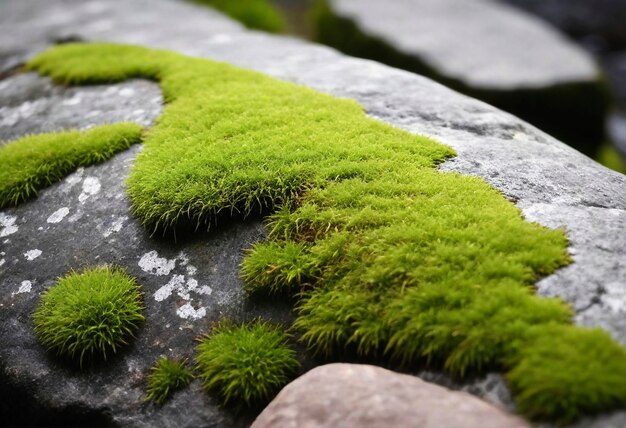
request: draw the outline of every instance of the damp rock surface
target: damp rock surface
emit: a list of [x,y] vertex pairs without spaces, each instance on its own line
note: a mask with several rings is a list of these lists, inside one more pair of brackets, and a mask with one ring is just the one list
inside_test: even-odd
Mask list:
[[[132,215],[123,184],[141,146],[136,146],[103,164],[80,169],[40,193],[37,199],[0,212],[0,394],[0,415],[12,421],[30,424],[48,422],[132,426],[245,426],[251,422],[251,415],[237,416],[225,410],[195,382],[160,408],[144,401],[147,371],[160,355],[192,359],[197,337],[208,332],[212,322],[227,316],[238,321],[259,316],[289,324],[292,318],[288,307],[277,302],[253,302],[246,297],[237,274],[243,251],[265,235],[259,219],[238,222],[174,242],[149,235]],[[414,133],[428,135],[454,148],[459,155],[441,166],[442,170],[483,177],[519,206],[528,220],[568,231],[573,264],[538,282],[538,292],[547,296],[559,296],[575,307],[577,324],[603,328],[626,346],[626,264],[626,243],[622,232],[626,223],[626,177],[605,168],[516,117],[444,87],[424,77],[365,60],[347,57],[331,49],[290,38],[247,31],[218,13],[174,0],[129,0],[122,2],[95,0],[9,0],[0,3],[0,68],[11,70],[0,83],[0,141],[7,141],[29,133],[76,127],[83,129],[99,124],[129,119],[148,126],[161,111],[162,98],[155,83],[135,80],[114,85],[63,88],[33,74],[14,74],[13,67],[59,40],[103,41],[138,44],[236,64],[359,102],[370,116]],[[147,319],[132,344],[105,365],[81,372],[60,363],[39,346],[29,320],[42,292],[70,270],[112,262],[124,266],[143,285]],[[514,409],[502,377],[495,374],[461,385],[439,374],[421,373],[421,377],[476,394],[509,409]],[[626,413],[620,412],[580,422],[581,426],[610,427],[626,426]]]

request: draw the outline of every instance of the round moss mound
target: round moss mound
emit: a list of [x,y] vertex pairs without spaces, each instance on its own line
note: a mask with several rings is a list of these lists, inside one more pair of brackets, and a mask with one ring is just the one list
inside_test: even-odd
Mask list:
[[186,365],[184,361],[173,360],[163,356],[154,365],[148,378],[148,386],[146,396],[146,400],[152,400],[159,404],[163,403],[171,394],[186,387],[190,383],[193,378],[192,372]]
[[51,351],[61,356],[78,362],[82,368],[83,362],[98,359],[106,359],[111,353],[115,353],[120,346],[125,345],[140,323],[144,320],[142,298],[139,284],[121,268],[108,266],[99,266],[79,273],[73,272],[58,280],[56,284],[43,294],[39,305],[33,315],[35,330],[42,344]]
[[300,367],[295,351],[287,345],[288,336],[277,327],[261,321],[256,321],[248,324],[237,325],[227,322],[219,323],[210,335],[201,340],[197,350],[197,367],[206,390],[216,392],[220,395],[224,403],[250,407],[267,403],[287,383]]

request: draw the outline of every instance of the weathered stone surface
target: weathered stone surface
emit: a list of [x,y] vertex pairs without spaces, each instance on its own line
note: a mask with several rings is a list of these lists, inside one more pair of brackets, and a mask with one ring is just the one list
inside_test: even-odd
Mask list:
[[411,376],[400,374],[375,366],[346,364],[330,364],[313,369],[285,387],[252,424],[252,428],[289,427],[328,428],[340,426],[346,428],[409,427],[432,428],[521,428],[530,427],[524,421],[464,392],[454,392]]
[[[219,409],[211,397],[201,392],[197,382],[161,408],[143,403],[146,372],[158,355],[193,356],[194,339],[208,330],[210,322],[224,316],[240,319],[262,315],[289,323],[289,311],[270,303],[247,301],[236,274],[242,250],[264,234],[258,222],[239,223],[175,244],[148,236],[130,213],[122,185],[138,146],[101,165],[83,169],[40,193],[39,199],[0,213],[0,389],[0,395],[7,398],[0,407],[1,416],[40,416],[65,418],[69,416],[126,426],[240,426],[250,422]],[[526,123],[481,102],[466,97],[422,77],[368,61],[345,57],[334,50],[293,39],[249,32],[216,13],[172,0],[87,1],[83,0],[13,0],[0,3],[0,57],[20,62],[59,39],[71,37],[87,40],[135,43],[233,63],[360,102],[371,116],[413,132],[429,135],[454,148],[460,155],[444,164],[441,169],[481,176],[519,204],[527,218],[551,227],[567,228],[575,263],[538,283],[540,294],[563,296],[577,308],[577,322],[605,328],[626,346],[626,334],[622,322],[625,313],[626,243],[620,230],[626,221],[626,177],[606,169]],[[36,343],[29,318],[41,291],[70,269],[101,262],[114,262],[126,266],[146,288],[147,320],[133,345],[106,367],[81,374],[55,362]],[[64,102],[88,91],[101,95],[108,87],[42,89],[50,83],[30,75],[16,75],[4,81],[33,80],[30,84],[2,85],[0,108],[15,108],[42,98],[51,104],[36,116],[19,117],[15,124],[1,128],[0,140],[17,137],[21,132],[74,126],[87,127],[106,114],[88,116],[92,106],[84,102],[70,114],[56,115]],[[125,84],[140,94],[145,115],[133,116],[136,103],[123,104],[109,120],[151,120],[159,113],[154,85],[136,80]],[[429,378],[474,392],[511,407],[501,376],[492,375],[468,385],[454,385],[442,375],[428,374]],[[585,421],[586,426],[626,426],[626,412]],[[191,291],[190,278],[212,289],[211,294]],[[125,99],[119,89],[127,86],[114,85],[110,98],[112,105]],[[169,284],[173,293],[161,301],[154,300],[156,291]],[[74,113],[85,120],[68,121]],[[98,104],[99,111],[107,112],[106,104]]]
[[489,0],[401,0],[390,2],[382,2],[375,0],[328,0],[328,13],[319,14],[317,36],[319,40],[350,54],[376,60],[425,75],[459,91],[483,100],[522,117],[551,134],[589,154],[594,154],[595,143],[602,143],[604,120],[608,101],[599,71],[590,55],[541,20],[512,7]]

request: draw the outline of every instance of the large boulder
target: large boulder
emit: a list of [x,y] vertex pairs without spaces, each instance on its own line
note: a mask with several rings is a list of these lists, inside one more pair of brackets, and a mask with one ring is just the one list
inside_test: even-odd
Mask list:
[[537,18],[508,6],[489,0],[399,0],[392,2],[382,2],[374,0],[329,0],[317,12],[316,36],[318,40],[352,55],[373,59],[428,76],[462,92],[486,101],[521,117],[588,154],[594,154],[597,145],[602,142],[604,135],[604,122],[608,104],[607,89],[593,60],[588,54]]
[[[144,403],[145,375],[160,354],[192,358],[197,337],[207,332],[212,321],[226,316],[238,321],[259,316],[288,324],[291,320],[290,308],[277,302],[249,301],[237,276],[242,251],[264,235],[259,221],[238,223],[174,243],[150,236],[132,215],[123,185],[139,147],[134,147],[101,165],[84,168],[40,193],[38,199],[0,213],[0,344],[0,420],[33,424],[52,421],[130,426],[243,426],[251,421],[250,416],[237,416],[223,409],[195,383],[163,406]],[[256,70],[332,94],[357,100],[372,117],[415,133],[426,134],[454,148],[459,155],[441,166],[442,170],[480,176],[518,204],[527,218],[548,226],[567,228],[574,263],[539,282],[540,294],[561,296],[575,307],[577,324],[603,327],[626,346],[625,243],[622,232],[626,226],[626,178],[603,167],[519,119],[479,101],[465,97],[426,78],[368,61],[346,57],[331,49],[292,39],[247,31],[217,13],[173,0],[131,0],[120,2],[73,0],[13,0],[0,3],[0,66],[7,78],[0,83],[0,140],[12,139],[25,133],[72,127],[85,128],[103,122],[131,120],[149,124],[160,112],[160,94],[155,84],[139,81],[84,88],[60,88],[33,74],[14,74],[15,66],[58,40],[107,41],[140,44],[223,61]],[[146,294],[146,321],[133,344],[104,368],[79,373],[51,358],[36,341],[30,316],[42,292],[68,270],[106,261],[125,265],[143,286]],[[501,376],[493,375],[456,386],[442,375],[420,374],[513,408]],[[624,426],[626,412],[583,421],[584,426]]]
[[376,366],[347,364],[330,364],[313,369],[285,387],[252,424],[252,428],[283,428],[292,427],[325,428],[340,427],[349,428],[415,427],[426,428],[529,428],[527,423],[465,392],[452,391],[437,385],[423,381],[415,377],[392,372]]

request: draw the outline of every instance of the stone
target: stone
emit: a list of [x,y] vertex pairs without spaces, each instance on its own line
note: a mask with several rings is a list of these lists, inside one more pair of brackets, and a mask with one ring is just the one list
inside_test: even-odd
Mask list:
[[290,427],[327,428],[340,426],[346,428],[405,427],[435,428],[530,428],[522,419],[511,415],[465,392],[452,391],[412,376],[397,373],[375,366],[351,364],[328,364],[314,369],[287,385],[263,411],[253,423],[251,428]]
[[506,5],[487,0],[400,0],[389,3],[372,0],[328,0],[326,9],[317,15],[317,39],[349,54],[376,60],[425,75],[459,91],[483,100],[521,117],[588,154],[592,155],[604,136],[604,122],[608,104],[607,89],[591,56],[539,19]]
[[[288,303],[254,301],[247,299],[237,274],[242,251],[265,235],[258,218],[233,224],[173,242],[148,235],[131,213],[123,184],[140,146],[136,146],[103,164],[81,169],[41,192],[37,199],[0,213],[0,368],[0,420],[10,423],[109,424],[124,426],[236,427],[248,425],[256,415],[234,415],[218,406],[216,398],[203,392],[197,381],[161,407],[144,403],[147,371],[160,355],[192,358],[197,337],[207,332],[212,322],[226,316],[238,321],[259,316],[288,324],[293,320]],[[0,117],[44,103],[35,114],[24,115],[0,127],[0,142],[28,133],[70,127],[87,128],[103,121],[131,120],[149,124],[159,114],[161,105],[159,88],[149,82],[135,80],[115,85],[63,88],[33,74],[16,74],[12,67],[59,40],[103,41],[139,44],[227,62],[358,101],[370,116],[408,131],[428,135],[454,148],[459,155],[443,164],[441,170],[481,176],[519,206],[529,220],[568,230],[574,263],[537,283],[541,295],[560,296],[576,308],[576,323],[604,328],[625,346],[626,282],[626,244],[622,233],[626,219],[626,177],[605,168],[521,120],[484,103],[459,94],[424,77],[365,60],[347,57],[329,48],[290,38],[248,31],[214,11],[172,0],[129,0],[122,2],[95,0],[11,0],[0,2],[0,61],[7,58],[5,79],[0,82]],[[80,373],[54,360],[36,343],[30,318],[40,293],[70,269],[106,262],[122,264],[144,286],[147,320],[134,342],[104,367]],[[514,411],[503,377],[495,373],[467,383],[456,383],[440,373],[418,373],[422,377],[458,389],[463,389]],[[626,411],[582,421],[580,427],[626,426]],[[317,364],[302,355],[306,369]],[[134,89],[135,96],[125,98],[123,89]],[[35,249],[42,253],[29,261],[28,257]],[[78,93],[82,102],[73,106]]]
[[[500,0],[537,15],[574,37],[585,39],[590,43],[600,43],[615,47],[616,50],[623,50],[626,37],[626,3],[621,0],[595,0],[591,2],[587,0]],[[592,39],[588,39],[591,35]]]

